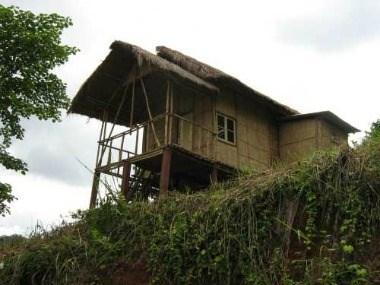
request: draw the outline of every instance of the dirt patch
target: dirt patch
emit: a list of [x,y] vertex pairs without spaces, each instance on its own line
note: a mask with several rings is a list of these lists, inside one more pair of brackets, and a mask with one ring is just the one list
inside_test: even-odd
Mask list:
[[140,261],[132,265],[120,264],[117,268],[113,273],[113,275],[111,278],[111,284],[118,285],[149,285],[150,283],[151,275],[144,261]]

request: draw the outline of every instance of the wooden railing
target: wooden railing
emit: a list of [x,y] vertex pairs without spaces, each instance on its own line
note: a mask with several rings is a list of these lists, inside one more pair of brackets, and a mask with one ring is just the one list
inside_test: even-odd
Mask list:
[[99,142],[97,165],[97,169],[117,176],[121,176],[122,161],[136,156],[156,150],[166,145],[175,145],[195,154],[208,158],[215,159],[216,133],[205,127],[177,114],[164,113],[157,116],[146,122],[137,125],[125,131],[97,141]]
[[216,151],[216,140],[217,138],[216,133],[211,130],[184,117],[177,114],[169,114],[169,117],[174,121],[173,125],[177,127],[177,131],[178,131],[176,140],[172,138],[171,143],[187,150],[198,155],[202,156],[206,158],[215,159]]

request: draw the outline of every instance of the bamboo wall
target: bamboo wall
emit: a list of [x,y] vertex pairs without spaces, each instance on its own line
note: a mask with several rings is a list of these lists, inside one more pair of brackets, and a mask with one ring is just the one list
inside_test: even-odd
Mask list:
[[314,152],[317,148],[318,126],[318,122],[314,119],[305,119],[305,120],[285,122],[282,123],[279,129],[279,146],[280,160],[286,162],[291,162],[299,160],[308,155]]
[[338,146],[348,146],[348,135],[343,131],[337,127],[322,120],[320,120],[320,136],[318,144],[320,150],[321,149],[326,149]]
[[230,165],[241,168],[250,167],[258,169],[264,169],[270,167],[273,160],[278,157],[277,145],[278,141],[277,132],[277,126],[271,114],[265,107],[255,103],[251,100],[245,97],[235,95],[230,93],[226,93],[216,97],[216,111],[232,117],[236,119],[236,145],[232,145],[222,141],[217,141],[217,159]]
[[316,118],[311,119],[305,119],[294,121],[285,122],[281,124],[280,131],[280,143],[279,147],[280,151],[280,159],[285,162],[291,162],[298,161],[310,155],[317,150],[328,150],[335,147],[346,146],[348,145],[347,139],[347,135],[344,131],[333,125],[323,120]]

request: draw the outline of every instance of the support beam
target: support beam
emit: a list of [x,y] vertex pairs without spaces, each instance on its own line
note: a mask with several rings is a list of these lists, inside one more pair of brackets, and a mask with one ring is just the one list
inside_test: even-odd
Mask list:
[[[100,179],[100,173],[96,169],[101,163],[102,159],[102,156],[100,159],[100,155],[101,149],[100,144],[98,144],[97,157],[96,155],[95,173],[94,171],[93,181],[90,199],[90,203],[89,207],[90,209],[95,207],[98,191]],[[99,136],[99,143],[104,135],[105,136],[107,124],[107,117],[108,113],[104,110],[101,118],[102,122],[100,133]]]
[[130,186],[130,180],[131,164],[128,160],[124,160],[123,163],[123,172],[122,179],[121,190],[126,200],[128,201],[130,196],[131,196],[130,190],[131,190],[129,186]]
[[171,164],[172,150],[169,148],[165,148],[163,151],[161,167],[160,184],[160,195],[165,195],[168,193],[170,177],[170,170]]
[[98,191],[100,179],[100,174],[99,172],[95,172],[94,174],[92,188],[90,200],[90,203],[89,208],[91,209],[95,207],[96,205],[96,203]]
[[168,132],[169,130],[169,115],[170,97],[170,82],[168,79],[167,84],[166,100],[165,113],[165,138],[164,143],[165,145],[169,144]]
[[217,164],[213,164],[213,165],[210,177],[211,183],[212,184],[216,184],[218,181],[218,171]]
[[133,124],[134,115],[135,95],[135,79],[132,84],[132,94],[131,101],[130,116],[130,120],[129,127],[132,128]]
[[172,142],[172,137],[173,123],[173,119],[174,103],[173,96],[174,98],[173,90],[173,86],[171,86],[169,92],[169,115],[168,130],[169,134],[168,135],[168,144],[171,144]]

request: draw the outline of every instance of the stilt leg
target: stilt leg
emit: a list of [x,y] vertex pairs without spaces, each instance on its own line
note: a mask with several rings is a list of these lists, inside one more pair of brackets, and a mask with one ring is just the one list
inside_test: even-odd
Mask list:
[[99,185],[100,178],[100,174],[99,172],[95,172],[94,174],[93,181],[92,189],[91,193],[90,202],[89,208],[91,209],[95,207],[96,203],[97,196]]
[[125,160],[123,163],[123,170],[122,181],[121,190],[124,195],[125,199],[128,201],[131,195],[129,187],[130,189],[130,182],[129,184],[130,177],[131,165],[129,161]]
[[172,152],[170,148],[165,148],[163,152],[161,168],[160,183],[160,195],[165,194],[163,195],[167,194],[169,186],[170,172],[171,160]]
[[210,175],[211,184],[214,184],[218,182],[218,169],[216,164],[214,164],[212,168],[211,177]]

